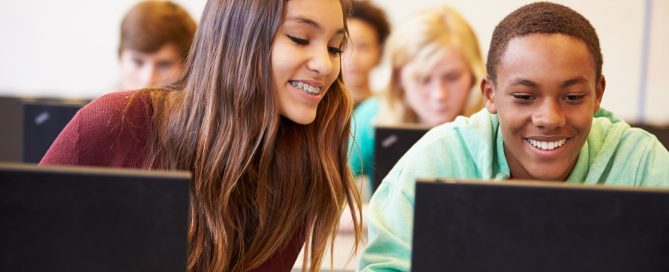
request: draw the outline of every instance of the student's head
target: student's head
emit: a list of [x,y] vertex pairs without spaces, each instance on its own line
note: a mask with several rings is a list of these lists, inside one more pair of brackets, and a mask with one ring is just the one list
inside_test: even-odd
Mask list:
[[305,125],[311,123],[315,120],[319,103],[328,93],[334,84],[333,92],[341,92],[340,60],[346,36],[345,20],[340,0],[292,0],[287,2],[284,19],[278,31],[274,36],[271,53],[272,74],[279,101],[279,107],[281,115],[296,123]]
[[181,70],[183,62],[189,51],[196,29],[196,24],[186,11],[178,5],[168,1],[145,1],[137,4],[127,12],[122,21],[120,42],[118,51],[119,55],[119,65],[121,73],[123,89],[140,89],[157,83],[175,75]]
[[602,74],[602,56],[596,31],[587,19],[572,9],[558,4],[542,2],[523,6],[506,17],[495,27],[490,47],[487,66],[488,76],[484,77],[480,85],[487,109],[494,114],[498,114],[501,133],[504,139],[505,154],[513,176],[517,178],[548,180],[564,180],[568,177],[589,134],[594,112],[598,112],[605,87],[605,80]]
[[151,90],[156,104],[154,118],[157,140],[154,155],[159,158],[161,168],[190,170],[194,176],[191,232],[189,268],[195,271],[247,271],[263,263],[291,240],[296,232],[304,234],[310,267],[318,269],[330,237],[334,234],[344,205],[356,206],[360,200],[347,164],[350,117],[353,106],[352,97],[343,85],[340,73],[340,53],[347,39],[345,16],[349,14],[350,0],[209,0],[206,5],[192,46],[182,72],[173,80]]
[[[220,99],[222,103],[233,103],[229,109],[242,107],[246,110],[262,112],[278,112],[284,117],[296,123],[304,125],[312,123],[320,111],[338,111],[341,102],[347,102],[350,97],[344,90],[340,73],[340,53],[346,42],[346,23],[343,15],[350,7],[349,0],[332,0],[246,1],[210,0],[206,6],[186,69],[185,81],[202,83],[210,93],[199,91],[191,95],[210,95],[212,99]],[[249,106],[253,103],[262,103],[263,107]]]
[[387,41],[384,53],[384,60],[390,65],[391,77],[383,94],[385,101],[377,116],[377,124],[417,123],[433,126],[454,120],[457,115],[470,115],[483,108],[480,92],[473,87],[484,74],[485,70],[476,35],[466,21],[452,8],[444,6],[423,11],[412,16],[403,23],[394,29]]
[[348,27],[351,41],[349,45],[342,56],[342,71],[345,82],[347,86],[352,93],[356,102],[358,103],[370,96],[369,87],[369,73],[380,62],[385,41],[390,32],[390,26],[385,15],[384,11],[377,7],[369,1],[353,1],[353,13],[348,20]]

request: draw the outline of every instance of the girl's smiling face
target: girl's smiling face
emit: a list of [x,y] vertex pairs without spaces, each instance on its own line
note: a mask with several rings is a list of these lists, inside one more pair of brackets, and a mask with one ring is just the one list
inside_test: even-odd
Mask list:
[[292,0],[288,1],[283,23],[276,35],[273,43],[271,57],[275,87],[278,93],[281,115],[299,124],[308,124],[314,121],[319,103],[338,76],[340,71],[340,61],[341,45],[345,35],[343,11],[339,0]]
[[593,57],[583,41],[561,34],[533,34],[515,38],[510,41],[498,67],[496,86],[487,75],[481,83],[481,87],[487,108],[490,112],[499,116],[500,130],[504,139],[504,150],[512,175],[517,179],[566,180],[574,167],[580,151],[584,145],[590,132],[593,116],[599,109],[605,86],[604,76],[596,83],[596,71]]

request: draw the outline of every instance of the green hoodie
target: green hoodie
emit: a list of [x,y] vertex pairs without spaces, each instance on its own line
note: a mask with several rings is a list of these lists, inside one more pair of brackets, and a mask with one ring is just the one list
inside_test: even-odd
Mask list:
[[[409,150],[395,166],[372,197],[368,212],[369,243],[364,250],[359,262],[358,271],[410,271],[413,219],[416,177],[468,178],[501,181],[509,178],[510,172],[503,150],[503,139],[499,129],[499,121],[497,116],[484,109],[470,118],[459,117],[453,122],[436,127],[430,131]],[[669,153],[654,136],[640,129],[633,128],[603,108],[594,115],[592,127],[587,140],[580,152],[575,166],[566,182],[574,183],[634,186],[669,187]]]

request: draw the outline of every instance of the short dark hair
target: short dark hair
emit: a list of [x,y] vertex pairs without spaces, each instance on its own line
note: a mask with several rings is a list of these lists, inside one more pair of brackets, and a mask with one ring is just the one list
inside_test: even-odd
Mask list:
[[596,80],[599,81],[602,73],[603,57],[601,52],[599,40],[595,29],[587,19],[577,12],[565,6],[553,3],[545,2],[538,2],[526,5],[516,10],[507,16],[495,27],[490,45],[486,67],[487,72],[494,84],[496,81],[496,68],[500,63],[509,41],[516,37],[520,37],[532,34],[542,33],[545,34],[563,34],[583,41],[587,46],[594,60],[594,64],[596,71]]
[[145,1],[137,4],[127,12],[122,21],[121,26],[121,34],[119,48],[119,57],[124,49],[129,49],[145,53],[152,53],[158,51],[161,47],[167,43],[173,43],[177,48],[181,57],[185,59],[192,43],[197,26],[195,22],[183,8],[178,5],[168,1]]
[[385,12],[381,9],[368,1],[353,1],[353,12],[349,19],[359,19],[372,26],[375,30],[377,34],[379,45],[383,45],[390,32],[390,25],[387,19]]

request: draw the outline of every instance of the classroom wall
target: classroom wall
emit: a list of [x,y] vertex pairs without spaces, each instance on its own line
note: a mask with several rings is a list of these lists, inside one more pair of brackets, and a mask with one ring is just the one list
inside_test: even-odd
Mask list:
[[[60,1],[40,0],[30,1],[0,1],[0,89],[0,96],[17,96],[91,99],[119,88],[120,76],[118,69],[118,45],[120,37],[120,25],[123,15],[139,0],[64,0]],[[204,8],[206,0],[173,0],[185,8],[197,22]]]
[[[138,1],[130,0],[103,1],[97,0],[68,0],[58,1],[34,0],[30,1],[2,1],[0,5],[0,96],[31,96],[90,99],[114,90],[118,84],[117,51],[120,21],[124,13]],[[669,101],[669,88],[663,82],[663,72],[669,71],[669,30],[669,0],[556,0],[586,15],[598,31],[604,56],[603,72],[608,80],[603,105],[628,121],[644,120],[651,123],[669,123],[669,107],[664,106],[664,101]],[[482,50],[486,53],[494,26],[506,15],[520,6],[533,1],[523,0],[458,0],[372,0],[386,10],[393,24],[399,23],[403,18],[417,10],[443,4],[453,5],[469,21],[479,37]],[[185,7],[197,22],[207,0],[180,0],[175,2]]]
[[657,0],[652,3],[651,29],[649,49],[648,67],[646,85],[647,83],[647,90],[645,102],[645,119],[647,123],[664,124],[669,123],[669,108],[667,104],[669,96],[669,86],[664,78],[669,71],[669,0]]

